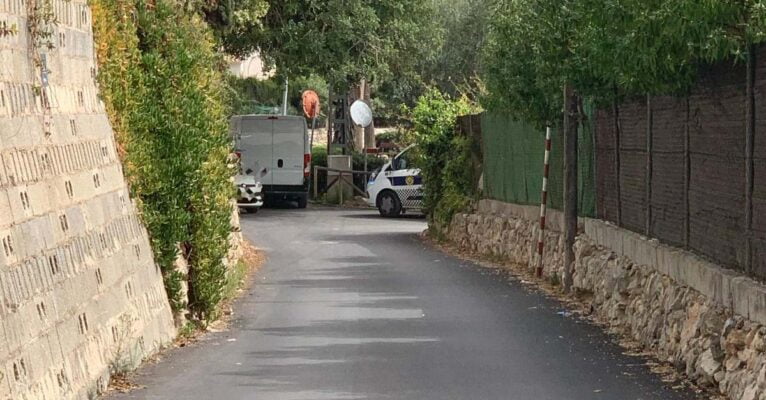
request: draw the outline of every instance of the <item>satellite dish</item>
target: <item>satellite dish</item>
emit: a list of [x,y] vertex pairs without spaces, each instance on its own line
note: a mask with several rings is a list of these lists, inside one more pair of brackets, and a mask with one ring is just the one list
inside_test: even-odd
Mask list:
[[315,91],[311,90],[307,90],[302,94],[302,98],[303,110],[305,114],[308,118],[315,118],[319,115],[320,109],[320,104],[319,97]]
[[360,100],[356,100],[352,105],[350,109],[351,118],[355,124],[365,128],[371,125],[373,117],[372,112],[369,106],[364,102]]

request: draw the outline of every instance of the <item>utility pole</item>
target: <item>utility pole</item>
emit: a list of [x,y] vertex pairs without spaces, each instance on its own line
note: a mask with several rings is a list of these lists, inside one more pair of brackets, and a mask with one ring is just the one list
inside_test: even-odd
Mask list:
[[[364,151],[366,143],[365,142],[365,128],[363,127],[356,126],[353,128],[354,136],[354,147],[358,150]],[[358,87],[355,87],[352,91],[352,97],[348,104],[353,104],[355,100],[360,100],[365,101],[365,92],[366,80],[362,79]]]

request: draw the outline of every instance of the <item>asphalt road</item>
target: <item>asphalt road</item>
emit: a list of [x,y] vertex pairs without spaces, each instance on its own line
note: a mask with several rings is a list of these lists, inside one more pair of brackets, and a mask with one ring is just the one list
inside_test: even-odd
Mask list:
[[445,255],[423,244],[417,236],[425,227],[424,220],[416,218],[389,220],[379,218],[374,212],[324,209],[294,210],[266,210],[243,218],[243,232],[268,253],[268,261],[257,276],[257,282],[235,306],[235,319],[231,331],[212,334],[195,346],[172,351],[163,361],[140,371],[137,382],[147,387],[113,399],[219,399],[298,400],[353,399],[471,400],[492,399],[690,399],[692,394],[672,391],[644,366],[644,360],[623,355],[621,349],[597,328],[561,313],[559,304],[487,270]]

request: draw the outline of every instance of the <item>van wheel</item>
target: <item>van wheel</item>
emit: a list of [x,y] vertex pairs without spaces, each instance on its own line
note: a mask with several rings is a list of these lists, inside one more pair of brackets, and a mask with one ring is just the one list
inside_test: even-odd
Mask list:
[[307,208],[308,202],[308,195],[302,195],[300,196],[299,196],[297,201],[298,205],[298,208],[303,209]]
[[378,200],[378,208],[381,216],[386,217],[396,217],[400,215],[402,211],[401,203],[398,197],[394,192],[390,191],[386,191],[381,193]]

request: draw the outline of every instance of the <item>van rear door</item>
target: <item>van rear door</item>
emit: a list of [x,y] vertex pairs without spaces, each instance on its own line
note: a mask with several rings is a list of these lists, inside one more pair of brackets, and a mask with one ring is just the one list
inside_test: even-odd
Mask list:
[[274,144],[273,137],[273,131],[274,121],[265,117],[253,116],[255,117],[242,117],[240,124],[240,137],[239,150],[241,153],[241,164],[243,172],[250,170],[253,172],[247,174],[254,176],[256,180],[260,182],[264,185],[272,185],[273,183],[273,151]]
[[273,173],[273,179],[272,184],[282,186],[300,186],[304,184],[304,163],[306,143],[306,124],[304,118],[287,117],[289,118],[277,118],[273,120],[273,159],[272,163]]

